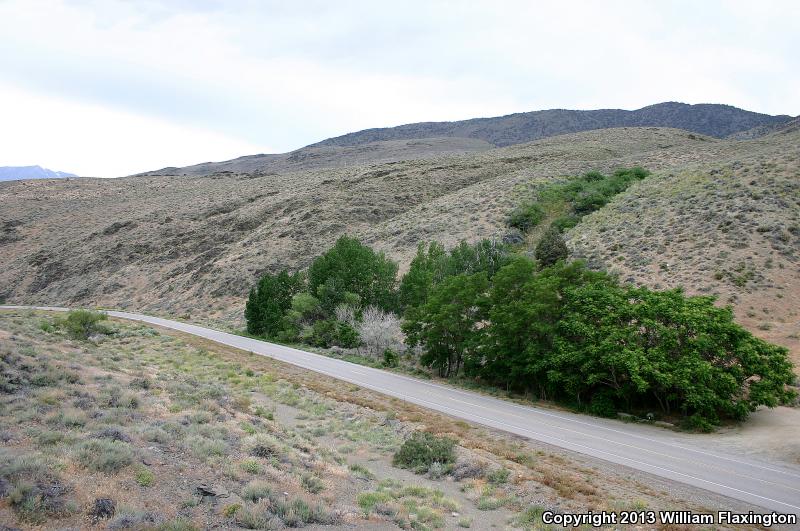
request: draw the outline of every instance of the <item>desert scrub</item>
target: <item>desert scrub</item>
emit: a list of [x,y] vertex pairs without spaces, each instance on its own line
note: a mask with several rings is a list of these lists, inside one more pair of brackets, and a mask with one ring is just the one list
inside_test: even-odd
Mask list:
[[126,467],[132,463],[134,458],[134,451],[130,444],[122,441],[99,439],[92,439],[81,442],[77,447],[75,453],[75,460],[82,466],[88,469],[101,472],[112,473],[116,472]]
[[455,440],[445,437],[438,437],[430,433],[417,431],[407,440],[403,444],[394,456],[393,465],[402,468],[411,469],[418,473],[425,472],[435,463],[442,465],[449,465],[455,462]]
[[301,478],[301,485],[308,493],[316,494],[321,492],[326,488],[321,478],[315,475],[311,474],[304,474]]
[[244,439],[244,446],[249,456],[261,458],[271,458],[279,455],[281,446],[275,438],[266,434],[257,434],[257,435]]
[[362,492],[357,498],[357,503],[367,516],[374,513],[390,517],[400,526],[405,528],[407,522],[412,522],[415,529],[434,527],[435,528],[443,527],[444,523],[443,511],[453,512],[461,509],[456,501],[446,497],[442,491],[417,485],[405,486],[395,480],[388,479],[381,482],[375,491]]
[[241,492],[241,497],[245,500],[255,503],[263,499],[270,499],[272,496],[272,488],[267,482],[259,480],[255,480],[248,483]]
[[184,442],[185,446],[195,457],[206,460],[212,457],[220,457],[226,455],[228,451],[228,446],[226,442],[222,440],[206,438],[201,435],[189,435]]
[[9,505],[20,518],[30,523],[39,524],[52,517],[60,517],[74,511],[74,504],[65,497],[71,490],[69,484],[63,482],[56,472],[59,463],[54,460],[37,454],[28,454],[16,455],[0,447],[0,481],[6,489]]

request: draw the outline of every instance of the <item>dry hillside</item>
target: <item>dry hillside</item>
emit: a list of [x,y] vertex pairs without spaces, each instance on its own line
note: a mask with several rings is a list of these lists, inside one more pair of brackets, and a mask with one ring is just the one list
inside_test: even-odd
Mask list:
[[800,293],[798,272],[800,241],[799,132],[775,133],[752,141],[720,140],[670,128],[615,128],[552,137],[525,144],[466,153],[414,155],[413,159],[268,173],[220,174],[205,177],[145,176],[109,180],[77,179],[0,183],[0,250],[3,266],[0,272],[0,293],[8,302],[101,305],[170,314],[239,325],[245,295],[258,274],[266,270],[304,267],[340,235],[349,232],[407,265],[419,241],[435,239],[451,245],[460,240],[502,236],[507,213],[541,184],[560,177],[594,169],[606,171],[623,166],[641,165],[653,171],[655,176],[627,191],[568,235],[575,254],[623,273],[623,277],[655,286],[684,285],[690,292],[717,293],[736,306],[740,318],[758,333],[793,347],[797,361],[798,318],[791,303]]

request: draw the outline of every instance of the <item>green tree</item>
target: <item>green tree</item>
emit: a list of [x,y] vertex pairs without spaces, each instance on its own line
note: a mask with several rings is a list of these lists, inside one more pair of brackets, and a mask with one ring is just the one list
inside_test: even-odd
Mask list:
[[460,274],[472,275],[481,272],[486,273],[487,278],[491,279],[510,259],[507,246],[494,240],[484,239],[473,244],[462,241],[455,247],[451,251],[445,266],[445,276],[452,276]]
[[291,307],[286,313],[281,321],[280,331],[277,337],[280,341],[293,342],[299,340],[311,340],[314,333],[313,327],[314,321],[324,318],[319,300],[308,292],[300,292],[293,296],[290,303]]
[[421,242],[418,246],[416,256],[412,260],[407,273],[403,276],[399,286],[399,300],[402,308],[417,307],[425,303],[432,287],[444,278],[447,258],[447,254],[443,246],[436,242],[432,242],[427,246]]
[[425,365],[437,369],[441,376],[457,375],[465,358],[476,345],[480,331],[479,324],[483,317],[486,293],[489,285],[486,273],[481,272],[473,275],[460,274],[446,279],[433,289],[424,305],[410,310],[402,326],[411,346],[424,345],[425,351],[420,361]]
[[345,301],[345,293],[349,292],[357,295],[364,306],[375,305],[386,310],[393,310],[397,306],[396,287],[398,265],[381,253],[377,253],[354,238],[342,236],[331,249],[314,260],[308,271],[309,291],[324,301],[323,309],[331,315],[338,304]]
[[255,335],[275,338],[282,328],[282,319],[291,306],[293,296],[303,290],[305,286],[305,281],[302,273],[289,274],[285,269],[277,274],[265,274],[259,281],[256,287],[251,290],[245,307],[245,316],[248,333]]
[[559,230],[554,227],[550,227],[545,233],[537,244],[534,251],[535,256],[542,266],[546,267],[554,264],[558,261],[567,259],[569,255],[569,251]]

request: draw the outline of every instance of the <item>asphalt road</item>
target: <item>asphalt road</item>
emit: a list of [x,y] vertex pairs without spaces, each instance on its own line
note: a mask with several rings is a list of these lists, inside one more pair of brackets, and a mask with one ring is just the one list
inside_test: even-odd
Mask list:
[[[107,311],[110,316],[143,322],[195,335],[226,345],[286,362],[456,417],[622,465],[704,489],[777,512],[800,514],[800,467],[715,451],[712,444],[703,444],[686,435],[647,425],[634,424],[524,406],[479,394],[355,364],[287,347],[171,320],[120,311]],[[0,306],[9,309],[37,309],[63,311],[63,308],[39,307]]]

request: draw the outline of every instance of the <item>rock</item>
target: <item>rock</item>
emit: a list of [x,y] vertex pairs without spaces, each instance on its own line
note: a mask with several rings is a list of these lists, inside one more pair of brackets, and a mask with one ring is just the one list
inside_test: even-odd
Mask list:
[[507,244],[513,245],[517,245],[521,244],[525,242],[525,238],[522,232],[516,230],[512,230],[502,236],[502,243]]
[[196,492],[200,495],[206,497],[206,496],[215,497],[229,497],[229,491],[221,485],[217,484],[201,483],[196,487]]
[[619,412],[618,411],[617,416],[617,417],[622,420],[630,421],[635,420],[634,416],[630,414]]
[[115,514],[115,503],[112,499],[106,498],[99,498],[95,500],[92,508],[89,514],[96,520],[110,518]]

